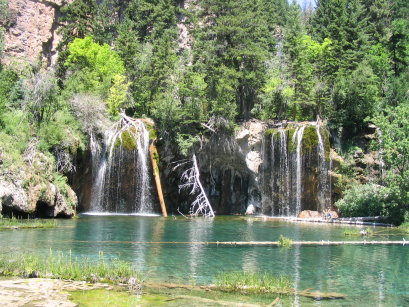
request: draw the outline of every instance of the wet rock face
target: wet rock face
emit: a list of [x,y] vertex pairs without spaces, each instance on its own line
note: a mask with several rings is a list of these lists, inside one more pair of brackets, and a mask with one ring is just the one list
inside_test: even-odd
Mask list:
[[61,7],[73,1],[71,0],[9,0],[9,10],[13,18],[12,22],[5,35],[4,62],[6,64],[17,62],[28,62],[32,65],[39,60],[47,65],[52,65],[56,62],[57,56],[57,46],[61,38],[57,32],[60,25],[58,21],[59,13]]
[[[220,132],[210,134],[209,138],[203,142],[201,150],[197,149],[197,158],[200,169],[200,178],[216,214],[244,214],[249,206],[257,213],[261,212],[268,215],[295,216],[302,210],[313,210],[322,212],[326,208],[331,206],[328,169],[329,165],[329,140],[326,129],[321,128],[322,148],[322,154],[319,153],[319,140],[315,123],[292,123],[282,122],[273,124],[256,120],[252,120],[243,123],[233,136]],[[170,212],[177,214],[175,209],[179,207],[187,211],[189,201],[185,195],[174,193],[169,197],[172,186],[177,187],[178,175],[169,171],[164,171],[167,193],[166,201]],[[299,166],[297,166],[297,136],[293,137],[304,126],[304,134],[300,143],[299,158]],[[162,160],[172,161],[168,152],[161,151]],[[320,177],[325,172],[325,183]],[[297,185],[299,190],[297,199]],[[320,193],[321,189],[327,192]],[[296,174],[299,167],[299,175]]]

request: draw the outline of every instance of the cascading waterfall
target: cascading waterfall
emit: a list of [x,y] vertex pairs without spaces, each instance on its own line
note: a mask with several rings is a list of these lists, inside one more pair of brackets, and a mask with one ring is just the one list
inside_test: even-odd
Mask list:
[[261,169],[262,210],[265,214],[277,216],[296,216],[304,210],[322,211],[331,206],[331,195],[329,171],[330,163],[328,148],[328,134],[324,134],[324,128],[317,123],[310,122],[306,123],[282,124],[278,127],[265,132],[269,136],[263,140],[263,163]]
[[320,206],[319,211],[323,211],[327,206],[331,204],[331,188],[329,174],[329,161],[328,161],[330,157],[327,158],[325,151],[324,143],[322,137],[319,123],[317,122],[316,128],[318,139],[318,157],[319,163],[318,186],[318,199]]
[[289,164],[287,146],[287,132],[282,129],[279,130],[280,136],[280,192],[282,208],[280,215],[286,216],[290,215],[290,181]]
[[92,191],[90,208],[91,212],[106,213],[141,214],[152,213],[152,205],[149,188],[149,163],[148,159],[149,151],[149,134],[143,122],[122,115],[122,119],[105,132],[102,147],[97,143],[94,136],[91,134],[91,148],[93,171]]
[[302,126],[297,132],[297,139],[296,160],[296,216],[301,212],[302,192],[302,186],[301,182],[302,180],[302,157],[301,153],[302,147],[302,140],[305,127],[306,126]]

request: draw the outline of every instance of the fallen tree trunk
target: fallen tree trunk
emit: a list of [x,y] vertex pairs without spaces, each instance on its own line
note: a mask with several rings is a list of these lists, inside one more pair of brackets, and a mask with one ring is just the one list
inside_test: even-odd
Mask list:
[[168,216],[162,189],[160,178],[159,168],[157,162],[158,153],[156,147],[152,141],[149,148],[151,161],[153,169],[153,173],[155,180],[158,196],[163,216],[166,217]]

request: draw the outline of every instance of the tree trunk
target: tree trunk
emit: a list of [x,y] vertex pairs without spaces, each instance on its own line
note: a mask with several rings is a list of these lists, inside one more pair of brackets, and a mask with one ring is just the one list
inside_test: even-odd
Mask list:
[[164,199],[162,189],[160,178],[159,168],[156,159],[158,157],[158,153],[156,147],[152,142],[149,148],[151,161],[153,169],[153,173],[155,180],[157,190],[163,216],[166,217],[168,216]]

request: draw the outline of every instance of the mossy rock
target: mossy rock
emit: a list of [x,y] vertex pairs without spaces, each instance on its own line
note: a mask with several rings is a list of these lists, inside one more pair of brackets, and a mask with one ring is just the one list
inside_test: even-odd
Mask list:
[[296,128],[292,127],[288,129],[288,151],[291,153],[295,152],[297,147],[297,145],[295,141],[293,144],[292,140],[294,135],[296,131]]
[[306,154],[314,150],[315,150],[319,143],[319,140],[316,128],[315,126],[306,126],[304,130],[303,138],[302,143],[302,150],[303,154]]
[[117,148],[121,146],[125,149],[128,150],[133,150],[137,149],[137,145],[135,137],[136,132],[137,134],[136,128],[133,127],[129,129],[122,132],[121,136],[116,139],[114,146]]

